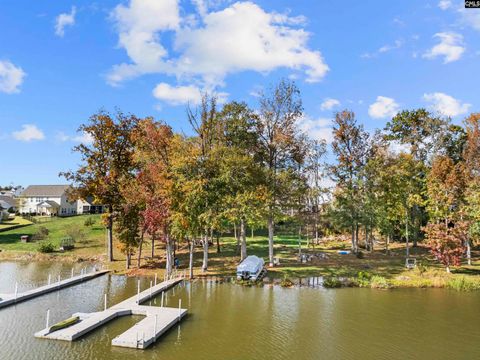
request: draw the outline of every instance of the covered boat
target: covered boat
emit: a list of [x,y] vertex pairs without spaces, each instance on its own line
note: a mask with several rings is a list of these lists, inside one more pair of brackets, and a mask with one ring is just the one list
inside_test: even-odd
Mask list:
[[241,262],[237,267],[237,279],[239,280],[243,279],[244,280],[251,280],[256,281],[262,273],[264,266],[264,260],[254,255],[250,255]]

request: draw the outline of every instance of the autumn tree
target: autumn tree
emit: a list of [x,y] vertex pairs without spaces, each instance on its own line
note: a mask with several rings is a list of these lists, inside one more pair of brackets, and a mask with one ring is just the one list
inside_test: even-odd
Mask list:
[[275,216],[281,208],[281,199],[287,195],[281,192],[289,188],[280,182],[286,178],[286,172],[296,171],[299,162],[304,160],[298,151],[304,147],[300,143],[304,140],[299,135],[297,123],[303,115],[303,109],[299,90],[294,83],[286,80],[282,80],[260,99],[259,117],[257,125],[257,134],[259,141],[259,153],[266,171],[264,183],[268,191],[267,209],[268,209],[267,221],[269,245],[269,265],[273,267],[274,249],[274,232]]
[[100,111],[90,117],[87,123],[80,126],[78,131],[91,138],[91,143],[83,143],[75,146],[73,150],[80,154],[82,163],[77,170],[64,172],[60,174],[75,185],[74,197],[86,198],[93,195],[95,203],[102,204],[106,210],[105,217],[108,241],[107,256],[109,261],[113,261],[113,235],[112,231],[114,220],[124,210],[125,201],[120,189],[121,181],[127,181],[134,178],[133,154],[135,150],[132,134],[139,120],[133,115],[128,115],[119,111],[114,115],[104,111]]
[[333,152],[336,157],[336,163],[330,167],[331,174],[333,179],[336,183],[335,195],[334,214],[339,217],[345,227],[350,228],[351,234],[352,252],[358,252],[358,240],[361,206],[360,191],[362,180],[362,172],[366,164],[368,151],[369,134],[357,123],[354,112],[344,110],[335,114],[333,131],[334,139],[332,143]]

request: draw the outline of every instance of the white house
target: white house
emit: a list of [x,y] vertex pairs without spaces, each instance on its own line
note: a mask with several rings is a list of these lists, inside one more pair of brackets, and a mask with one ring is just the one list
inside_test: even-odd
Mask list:
[[21,193],[18,211],[22,214],[31,214],[57,216],[70,216],[79,214],[96,213],[101,213],[103,208],[102,206],[92,204],[92,201],[82,200],[72,200],[68,198],[67,193],[71,186],[67,185],[30,185]]

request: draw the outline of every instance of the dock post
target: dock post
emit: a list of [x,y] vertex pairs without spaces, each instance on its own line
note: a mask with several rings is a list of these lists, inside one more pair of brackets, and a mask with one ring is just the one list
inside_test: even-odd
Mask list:
[[104,310],[108,309],[107,308],[107,295],[105,292],[104,297]]
[[50,328],[49,327],[49,323],[50,311],[51,310],[47,309],[46,318],[46,329]]
[[60,283],[61,277],[62,276],[58,275],[58,286],[60,286]]
[[157,273],[155,273],[155,280],[154,283],[156,287],[157,284]]
[[156,341],[157,325],[157,320],[158,316],[157,314],[155,315],[154,330],[153,337],[154,341]]
[[161,301],[161,307],[165,306],[164,305],[164,292],[162,292]]
[[18,282],[16,282],[15,285],[15,303],[17,299],[18,287]]
[[136,348],[138,348],[138,340],[139,342],[138,334],[138,330],[136,333]]
[[153,284],[151,280],[150,283],[150,294],[149,295],[151,300],[152,296],[152,288]]
[[178,317],[178,321],[180,321],[181,317],[181,299],[179,299],[179,308]]
[[140,281],[138,278],[137,283],[137,304],[139,304],[139,300],[140,286]]
[[71,275],[72,279],[74,276],[74,269],[72,266]]
[[48,285],[52,284],[51,283],[51,274],[49,274],[48,277]]

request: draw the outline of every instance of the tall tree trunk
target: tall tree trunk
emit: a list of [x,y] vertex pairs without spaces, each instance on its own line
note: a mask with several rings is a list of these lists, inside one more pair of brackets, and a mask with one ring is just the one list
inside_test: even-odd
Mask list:
[[408,211],[407,209],[406,220],[406,257],[409,258],[410,251],[409,246],[409,224]]
[[173,263],[172,252],[172,245],[170,237],[168,233],[166,231],[165,233],[166,253],[166,268],[167,276],[170,276],[172,272]]
[[193,279],[193,267],[194,249],[194,243],[193,238],[191,242],[190,241],[189,252],[189,278],[192,279]]
[[370,251],[369,243],[368,232],[368,228],[366,224],[365,226],[365,247],[366,251]]
[[144,233],[142,232],[140,239],[140,241],[138,247],[138,253],[137,264],[137,268],[139,269],[141,265],[141,259],[143,244],[144,237]]
[[107,251],[108,261],[111,262],[114,260],[113,255],[113,210],[112,206],[109,206],[108,210],[107,231]]
[[356,253],[355,240],[355,226],[353,223],[352,227],[351,238],[351,249],[353,253]]
[[467,263],[470,267],[471,263],[471,248],[470,239],[467,238],[466,241],[466,251]]
[[152,242],[151,247],[152,245],[151,250],[151,255],[152,261],[154,257],[155,243],[155,237],[153,234],[151,238],[151,244]]
[[242,218],[240,220],[240,228],[241,248],[241,260],[244,260],[247,256],[246,236],[245,220]]
[[127,250],[126,255],[126,269],[130,269],[131,261],[131,254],[130,250]]
[[251,232],[251,237],[253,240],[254,236],[254,229],[252,225]]
[[217,253],[221,253],[220,240],[219,242],[220,237],[219,233],[217,233],[216,238]]
[[387,237],[385,245],[385,251],[387,255],[389,252],[390,235],[391,234],[388,234]]
[[270,212],[268,219],[268,235],[269,255],[269,266],[271,267],[273,266],[274,254],[273,242],[274,232],[274,223],[273,214]]
[[203,244],[203,257],[202,268],[202,272],[206,272],[208,269],[208,253],[209,247],[208,234],[208,230],[205,230]]

